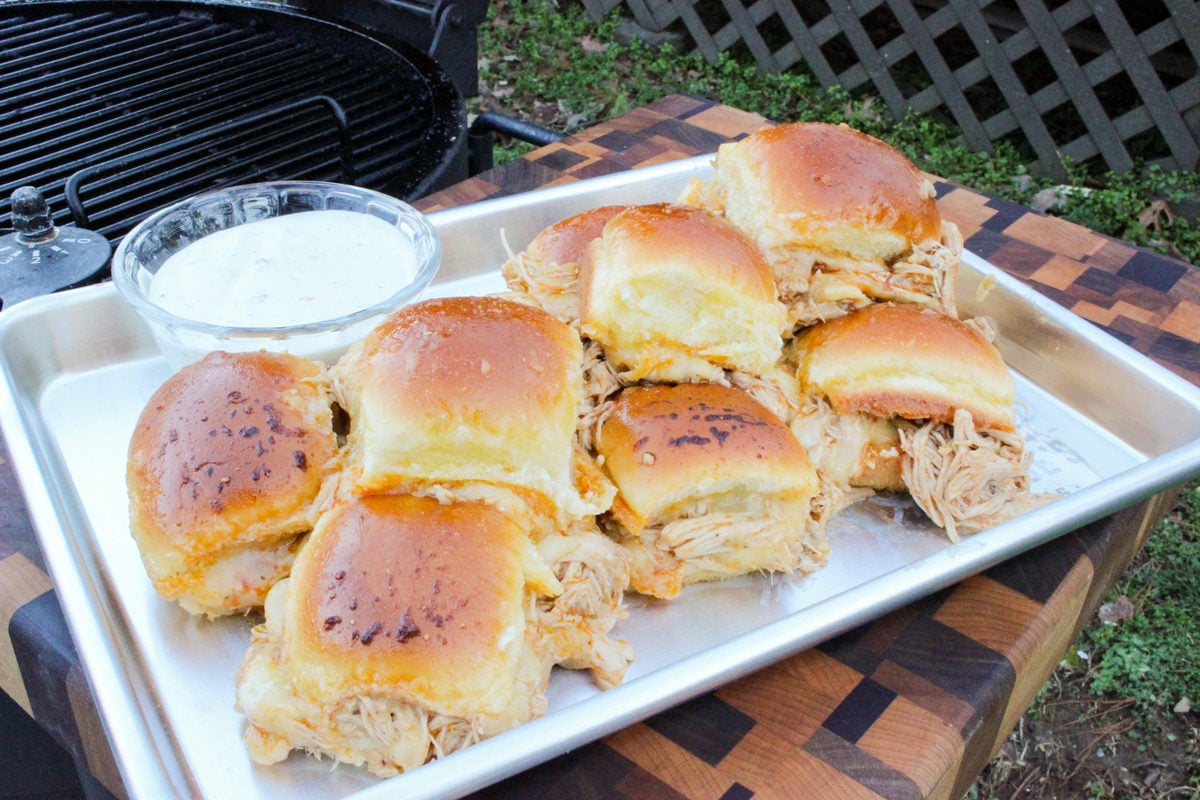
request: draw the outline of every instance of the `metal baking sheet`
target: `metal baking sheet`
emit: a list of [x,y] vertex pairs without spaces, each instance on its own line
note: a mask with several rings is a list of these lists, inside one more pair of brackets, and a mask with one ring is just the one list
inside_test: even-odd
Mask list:
[[[1003,353],[1018,376],[1022,428],[1035,452],[1035,488],[1063,492],[1063,499],[952,546],[909,502],[881,497],[855,507],[833,521],[829,565],[809,577],[747,577],[691,588],[669,604],[630,598],[631,614],[617,630],[635,645],[638,655],[623,685],[602,694],[581,673],[555,672],[546,717],[385,782],[363,771],[300,755],[272,768],[253,765],[241,743],[242,720],[233,708],[234,678],[255,618],[198,620],[154,595],[129,533],[124,484],[125,450],[136,416],[169,371],[147,330],[107,284],[27,301],[0,313],[0,422],[58,593],[95,694],[126,785],[133,797],[282,798],[443,798],[464,795],[838,634],[1200,472],[1200,395],[1194,387],[968,253],[961,278],[960,305],[965,315],[986,315],[998,320]],[[503,289],[498,270],[509,248],[519,250],[547,224],[595,205],[672,200],[689,179],[708,173],[711,159],[702,157],[480,203],[432,215],[445,243],[445,264],[431,293],[450,296]]]

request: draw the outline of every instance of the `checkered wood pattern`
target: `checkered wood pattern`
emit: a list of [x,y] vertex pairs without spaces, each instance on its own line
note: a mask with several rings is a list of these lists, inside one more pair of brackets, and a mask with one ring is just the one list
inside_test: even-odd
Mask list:
[[[809,797],[957,800],[1021,716],[1073,637],[1175,498],[1167,492],[1056,540],[824,644],[477,793],[479,800],[732,800]],[[1200,270],[948,183],[939,184],[942,209],[962,227],[970,248],[1198,384]],[[118,798],[125,794],[4,450],[0,452],[0,689],[15,698]],[[767,123],[755,115],[688,96],[672,96],[425,199],[419,205],[431,210],[713,151],[721,142],[746,135]]]

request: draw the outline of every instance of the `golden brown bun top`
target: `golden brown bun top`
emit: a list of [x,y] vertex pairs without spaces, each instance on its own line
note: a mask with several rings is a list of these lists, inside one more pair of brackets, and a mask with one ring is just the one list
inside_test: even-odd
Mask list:
[[581,261],[589,243],[600,235],[609,220],[628,206],[610,205],[590,209],[559,221],[542,230],[530,243],[526,249],[527,254],[544,263],[565,264],[577,264]]
[[262,351],[249,353],[214,352],[178,371],[156,391],[141,413],[130,443],[127,475],[134,526],[144,535],[159,536],[192,553],[203,553],[226,548],[254,524],[280,514],[289,514],[316,496],[327,464],[337,450],[329,413],[330,402],[322,365],[299,357]]
[[407,495],[376,495],[357,498],[326,511],[293,569],[289,594],[287,633],[293,672],[301,689],[319,698],[335,698],[349,693],[407,695],[449,713],[483,711],[498,688],[511,694],[511,686],[493,686],[508,680],[524,638],[524,593],[523,560],[528,542],[524,531],[494,507],[480,502],[441,503],[432,498]]
[[597,448],[604,458],[604,466],[618,486],[621,500],[642,523],[676,510],[680,504],[706,496],[735,492],[745,498],[758,492],[807,498],[816,491],[816,475],[801,444],[781,420],[739,388],[706,383],[668,385],[650,385],[627,388],[619,394],[601,427]]
[[977,426],[1011,430],[1015,427],[1014,410],[1015,382],[998,349],[978,331],[960,321],[926,307],[904,304],[876,304],[805,330],[797,342],[798,379],[805,394],[824,394],[837,412],[859,412],[949,423],[958,407],[969,410]]
[[930,184],[902,153],[878,139],[844,125],[808,122],[786,124],[765,128],[740,141],[720,147],[717,159],[718,170],[725,161],[736,161],[758,178],[740,187],[745,191],[762,195],[756,202],[788,220],[793,232],[800,236],[839,226],[863,230],[892,230],[910,243],[941,239],[941,219]]
[[602,254],[604,267],[631,277],[642,271],[677,269],[698,273],[716,285],[725,285],[740,295],[766,303],[774,303],[776,297],[773,273],[761,250],[746,234],[721,217],[699,208],[671,203],[631,206],[613,216],[603,228],[602,243],[595,243],[581,264],[580,277],[581,316],[586,326],[596,283],[596,254]]
[[476,414],[495,417],[558,407],[566,379],[578,382],[582,346],[576,333],[568,326],[539,308],[496,297],[435,298],[400,309],[369,333],[357,355],[364,390],[426,414],[443,414],[469,420]]

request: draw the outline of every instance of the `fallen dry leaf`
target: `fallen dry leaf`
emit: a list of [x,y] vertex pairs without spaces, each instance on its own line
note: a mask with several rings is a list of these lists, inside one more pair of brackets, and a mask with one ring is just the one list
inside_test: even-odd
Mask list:
[[1110,603],[1106,603],[1101,606],[1098,611],[1098,616],[1101,621],[1106,624],[1116,624],[1133,616],[1134,608],[1130,600],[1123,595]]
[[584,35],[581,40],[580,44],[582,51],[586,53],[594,54],[605,53],[608,49],[609,45],[598,40],[593,37]]
[[1161,199],[1156,199],[1138,214],[1139,224],[1147,231],[1161,231],[1164,226],[1168,226],[1174,223],[1176,215],[1167,202]]

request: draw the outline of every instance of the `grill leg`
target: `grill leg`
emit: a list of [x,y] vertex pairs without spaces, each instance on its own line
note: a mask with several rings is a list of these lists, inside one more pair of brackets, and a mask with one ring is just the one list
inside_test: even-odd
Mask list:
[[493,165],[494,136],[490,130],[476,130],[473,125],[468,135],[469,157],[469,172],[472,176],[491,169]]

